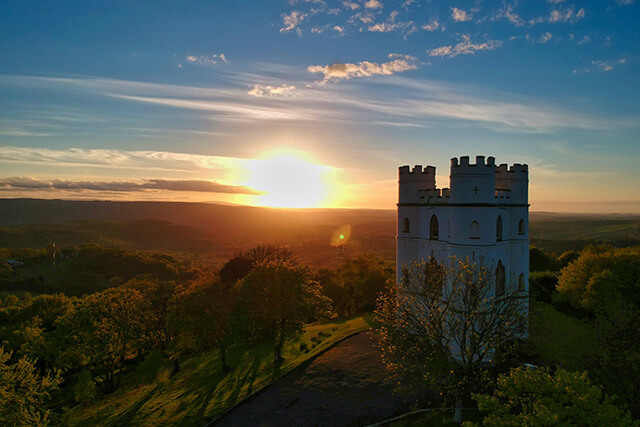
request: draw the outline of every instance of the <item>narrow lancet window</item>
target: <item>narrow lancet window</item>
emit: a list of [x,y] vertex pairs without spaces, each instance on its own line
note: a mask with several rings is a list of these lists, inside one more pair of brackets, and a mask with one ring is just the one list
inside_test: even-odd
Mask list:
[[435,214],[431,217],[430,224],[430,239],[433,240],[438,240],[439,238],[439,227],[438,220]]
[[471,222],[470,227],[470,239],[479,239],[480,237],[480,232],[479,225],[478,221],[473,221]]
[[403,232],[406,233],[410,232],[410,223],[409,219],[405,217],[403,221]]
[[520,235],[524,235],[525,233],[525,226],[524,219],[520,219],[519,221],[518,228],[518,232]]
[[497,219],[496,228],[496,241],[502,241],[503,235],[503,228],[502,219],[500,215],[499,215]]

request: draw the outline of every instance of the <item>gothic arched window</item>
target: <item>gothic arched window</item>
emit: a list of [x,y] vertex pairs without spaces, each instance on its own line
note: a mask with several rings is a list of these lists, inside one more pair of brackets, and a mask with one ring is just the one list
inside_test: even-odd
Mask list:
[[479,239],[480,237],[479,223],[475,220],[471,222],[469,235],[470,239]]
[[525,289],[525,278],[524,274],[521,273],[519,276],[518,283],[518,290],[520,291],[524,291]]
[[520,219],[518,225],[518,234],[522,235],[525,234],[525,226],[524,219]]
[[410,223],[409,219],[405,217],[403,221],[403,232],[407,233],[410,232]]
[[439,227],[438,220],[435,214],[431,217],[430,224],[430,239],[433,240],[438,240],[439,238]]
[[495,296],[498,297],[504,295],[505,291],[505,284],[506,280],[505,273],[505,268],[500,260],[496,269],[496,281]]
[[502,219],[500,215],[499,215],[497,219],[496,228],[496,241],[502,241],[503,235],[503,228]]

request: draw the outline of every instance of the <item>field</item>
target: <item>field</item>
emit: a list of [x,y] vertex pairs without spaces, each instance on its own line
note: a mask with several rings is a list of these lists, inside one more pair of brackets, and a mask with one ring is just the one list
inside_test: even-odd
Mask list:
[[[94,405],[75,408],[68,412],[61,424],[68,425],[156,425],[161,424],[184,425],[202,425],[286,373],[348,336],[369,329],[371,320],[370,315],[309,325],[304,335],[298,340],[285,345],[283,356],[286,360],[279,366],[274,366],[272,349],[269,343],[248,349],[241,347],[232,348],[229,352],[228,362],[234,369],[223,375],[218,354],[213,352],[192,358],[182,363],[180,371],[169,379],[169,366],[164,370],[155,384],[147,385],[136,385],[132,383]],[[309,351],[301,350],[305,343]]]

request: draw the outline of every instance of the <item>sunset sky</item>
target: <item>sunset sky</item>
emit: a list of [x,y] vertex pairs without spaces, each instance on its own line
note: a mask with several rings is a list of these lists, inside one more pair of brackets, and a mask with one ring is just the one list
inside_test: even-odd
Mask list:
[[79,199],[208,201],[273,206],[365,208],[394,209],[397,197],[397,167],[406,164],[436,165],[439,187],[448,186],[449,158],[464,155],[494,155],[498,163],[527,163],[530,167],[531,211],[640,213],[640,0],[458,1],[391,0],[195,1],[10,1],[0,3],[0,197],[33,197]]

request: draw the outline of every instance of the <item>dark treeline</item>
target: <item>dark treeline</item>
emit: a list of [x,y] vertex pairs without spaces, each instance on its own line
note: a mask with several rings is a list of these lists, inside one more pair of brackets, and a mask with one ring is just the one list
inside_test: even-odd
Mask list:
[[595,349],[580,361],[580,368],[588,372],[589,377],[608,394],[615,397],[616,402],[622,407],[628,408],[634,417],[640,418],[640,362],[640,297],[640,246],[617,248],[611,245],[588,245],[580,252],[568,251],[556,257],[536,248],[531,249],[530,295],[533,299],[551,304],[557,309],[588,324],[595,332]]
[[[68,250],[59,252],[58,263],[70,262],[65,268],[74,275],[74,283],[57,284],[65,293],[15,296],[9,295],[0,300],[0,371],[8,391],[0,397],[0,424],[44,424],[61,413],[62,409],[91,402],[101,394],[110,393],[122,386],[124,381],[153,381],[163,364],[169,364],[176,373],[183,360],[201,352],[211,350],[219,351],[222,371],[233,369],[224,356],[230,346],[252,346],[267,341],[272,344],[275,363],[281,362],[283,343],[299,336],[307,323],[339,315],[348,315],[370,310],[375,304],[377,294],[393,276],[393,270],[385,266],[382,260],[372,255],[346,259],[336,270],[313,271],[297,260],[289,249],[273,245],[261,245],[237,254],[217,270],[199,269],[183,265],[174,257],[93,247]],[[25,265],[51,255],[48,249],[20,253]],[[33,386],[25,393],[25,377]],[[11,275],[13,269],[5,267],[5,275]]]

